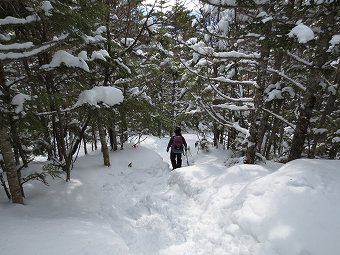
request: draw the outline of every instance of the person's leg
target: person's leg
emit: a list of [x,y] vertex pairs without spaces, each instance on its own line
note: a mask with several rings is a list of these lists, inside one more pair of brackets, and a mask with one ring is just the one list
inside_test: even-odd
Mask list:
[[177,156],[177,168],[180,168],[182,165],[182,153],[178,153]]
[[176,154],[171,151],[170,154],[170,158],[173,170],[174,169],[177,167],[176,162]]

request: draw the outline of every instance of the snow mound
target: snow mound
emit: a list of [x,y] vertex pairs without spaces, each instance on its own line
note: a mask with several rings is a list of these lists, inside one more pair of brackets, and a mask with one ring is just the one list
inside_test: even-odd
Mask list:
[[276,172],[259,179],[249,184],[234,201],[232,216],[233,220],[243,229],[257,239],[259,243],[252,254],[281,255],[299,255],[306,254],[320,255],[324,254],[333,255],[338,254],[340,247],[338,239],[340,235],[340,223],[338,219],[340,214],[340,205],[334,201],[340,201],[340,162],[323,160],[295,160],[282,167]]
[[[253,180],[268,174],[270,172],[265,167],[258,165],[239,165],[228,168],[222,166],[215,163],[210,162],[206,166],[196,165],[185,167],[172,171],[173,174],[170,176],[169,183],[171,185],[177,184],[178,186],[187,196],[192,197],[204,192],[207,192],[208,188],[222,189],[225,186],[236,185],[242,186]],[[230,196],[234,196],[239,189],[235,187],[235,193],[232,189],[228,191]]]

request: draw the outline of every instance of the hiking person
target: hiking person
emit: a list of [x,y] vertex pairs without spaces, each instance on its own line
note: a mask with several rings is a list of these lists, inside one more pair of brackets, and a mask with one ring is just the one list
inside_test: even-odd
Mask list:
[[182,166],[182,153],[184,153],[184,148],[186,152],[187,150],[187,144],[185,138],[182,136],[180,127],[176,127],[175,132],[174,130],[175,135],[171,137],[167,147],[167,153],[171,147],[170,157],[173,170]]

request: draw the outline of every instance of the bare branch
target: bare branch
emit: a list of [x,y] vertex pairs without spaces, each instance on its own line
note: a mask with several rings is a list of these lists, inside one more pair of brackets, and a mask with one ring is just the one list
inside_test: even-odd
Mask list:
[[268,68],[267,71],[275,73],[279,75],[292,83],[302,90],[305,91],[306,91],[306,87],[302,84],[289,77],[282,72],[279,71],[271,68]]
[[276,114],[273,112],[267,109],[263,108],[261,109],[267,112],[283,122],[286,123],[286,124],[294,129],[296,128],[296,125],[295,125],[291,123],[281,116]]

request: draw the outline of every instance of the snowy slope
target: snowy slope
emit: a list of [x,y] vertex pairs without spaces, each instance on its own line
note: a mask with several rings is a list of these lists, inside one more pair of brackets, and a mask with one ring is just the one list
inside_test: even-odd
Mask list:
[[[26,194],[25,205],[12,205],[6,200],[4,192],[0,192],[0,254],[9,255],[33,255],[56,254],[81,255],[88,254],[111,255],[150,255],[157,254],[196,255],[200,254],[249,255],[336,255],[340,249],[340,243],[335,241],[340,234],[339,208],[340,190],[338,186],[340,161],[302,160],[294,161],[277,170],[281,166],[270,162],[266,165],[237,165],[227,168],[224,162],[229,155],[227,151],[213,149],[209,152],[197,152],[193,145],[197,136],[188,134],[184,135],[192,149],[189,159],[190,166],[183,162],[184,167],[169,172],[169,156],[165,149],[169,138],[148,137],[137,149],[127,145],[125,150],[111,153],[111,167],[103,167],[101,153],[95,152],[79,158],[72,173],[72,180],[66,184],[63,180],[53,180],[49,188],[37,182],[33,182],[25,187]],[[35,163],[30,167],[39,169],[42,163]]]
[[339,238],[340,234],[340,222],[339,218],[340,212],[339,200],[340,196],[340,166],[339,161],[317,160],[296,160],[285,165],[276,172],[249,184],[239,197],[234,201],[235,207],[232,216],[236,223],[262,243],[255,254],[297,254],[302,255],[313,254],[317,255],[328,254],[339,254],[340,248]]

